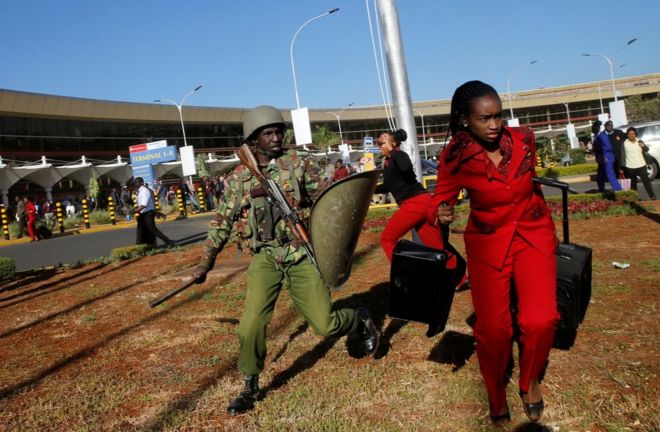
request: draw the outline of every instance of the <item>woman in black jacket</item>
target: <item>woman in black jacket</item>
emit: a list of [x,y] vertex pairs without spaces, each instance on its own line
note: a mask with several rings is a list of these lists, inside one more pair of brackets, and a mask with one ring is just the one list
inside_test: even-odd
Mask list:
[[392,260],[393,251],[399,239],[414,228],[417,232],[425,245],[437,249],[443,249],[442,237],[438,228],[426,222],[426,211],[431,202],[431,196],[417,179],[412,163],[408,155],[400,149],[400,144],[408,138],[405,130],[400,129],[395,131],[387,131],[382,133],[378,140],[380,151],[384,156],[383,168],[384,184],[386,188],[393,196],[399,208],[392,216],[381,236],[381,245],[389,260]]

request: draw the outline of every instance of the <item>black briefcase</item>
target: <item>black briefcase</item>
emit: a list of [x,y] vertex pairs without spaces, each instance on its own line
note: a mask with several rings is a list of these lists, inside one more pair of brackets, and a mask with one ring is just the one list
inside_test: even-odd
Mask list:
[[569,242],[568,207],[568,184],[550,178],[534,178],[536,182],[546,186],[559,188],[562,192],[563,220],[563,242],[559,244],[556,254],[557,262],[557,307],[560,314],[560,320],[558,325],[553,347],[558,349],[567,350],[573,346],[576,338],[578,328],[584,319],[590,301],[592,288],[592,252],[590,248]]
[[[432,337],[443,331],[447,322],[456,287],[461,281],[465,273],[466,267],[465,259],[446,241],[446,250],[438,250],[407,240],[400,240],[394,250],[391,268],[390,283],[389,317],[424,323],[429,325],[426,336]],[[448,252],[457,257],[457,265],[455,269],[447,269]]]

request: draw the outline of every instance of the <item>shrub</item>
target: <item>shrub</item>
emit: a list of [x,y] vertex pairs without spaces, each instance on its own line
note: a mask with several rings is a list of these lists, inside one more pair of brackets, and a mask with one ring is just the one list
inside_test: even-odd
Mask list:
[[549,177],[556,178],[562,176],[572,175],[587,174],[595,173],[597,170],[597,164],[594,162],[590,163],[584,163],[576,164],[569,166],[565,167],[559,166],[537,170],[537,175],[540,177]]
[[12,278],[15,274],[16,270],[16,266],[14,260],[8,257],[0,257],[0,280],[8,279]]
[[136,245],[116,248],[111,251],[111,257],[116,260],[124,260],[143,256],[147,254],[149,250],[153,249],[153,246],[146,244],[140,244]]
[[109,212],[105,210],[93,210],[89,215],[90,225],[98,225],[109,224],[111,223],[110,218]]
[[76,229],[80,227],[83,223],[83,221],[82,216],[78,215],[76,215],[72,217],[65,217],[63,221],[65,230],[74,229]]
[[18,238],[19,231],[19,227],[17,222],[10,222],[8,228],[9,226],[9,230],[10,238],[14,239]]
[[569,155],[571,160],[571,164],[575,165],[576,164],[582,164],[586,163],[585,154],[585,152],[581,149],[572,149],[569,151]]

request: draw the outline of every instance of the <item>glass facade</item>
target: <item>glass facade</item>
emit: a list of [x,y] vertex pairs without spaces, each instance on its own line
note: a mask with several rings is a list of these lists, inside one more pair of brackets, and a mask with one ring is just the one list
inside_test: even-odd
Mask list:
[[[166,139],[170,145],[183,146],[183,139],[180,124],[154,123],[125,123],[101,121],[85,121],[73,119],[65,119],[0,116],[0,150],[3,157],[14,159],[22,159],[33,156],[32,153],[63,160],[77,160],[83,155],[98,159],[112,159],[118,155],[127,156],[129,146],[137,144]],[[188,144],[198,149],[212,149],[216,152],[222,152],[222,148],[230,148],[239,146],[242,132],[242,125],[207,125],[191,124],[186,126],[186,137]]]

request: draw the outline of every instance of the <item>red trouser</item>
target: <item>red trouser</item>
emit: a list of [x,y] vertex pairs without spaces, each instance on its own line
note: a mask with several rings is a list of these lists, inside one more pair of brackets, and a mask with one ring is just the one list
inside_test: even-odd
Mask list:
[[28,215],[27,220],[27,230],[29,235],[32,240],[38,240],[38,234],[36,228],[36,223],[37,219],[36,216]]
[[552,345],[559,316],[556,306],[556,259],[554,253],[548,258],[535,249],[520,235],[515,233],[502,269],[498,269],[481,262],[468,258],[468,267],[470,276],[472,299],[477,318],[474,333],[477,343],[477,354],[482,375],[488,391],[491,413],[498,414],[506,407],[506,386],[504,378],[511,353],[513,333],[510,308],[510,282],[513,278],[518,299],[518,322],[521,333],[520,342],[523,349],[519,360],[520,368],[519,389],[523,392],[527,393],[530,380],[536,379],[546,362]]
[[380,238],[381,245],[389,260],[392,261],[393,251],[399,239],[408,233],[414,227],[425,245],[437,249],[443,249],[443,243],[440,231],[437,227],[431,225],[426,222],[426,213],[428,208],[431,203],[431,195],[428,193],[423,193],[404,200],[400,205],[400,207],[389,220]]

